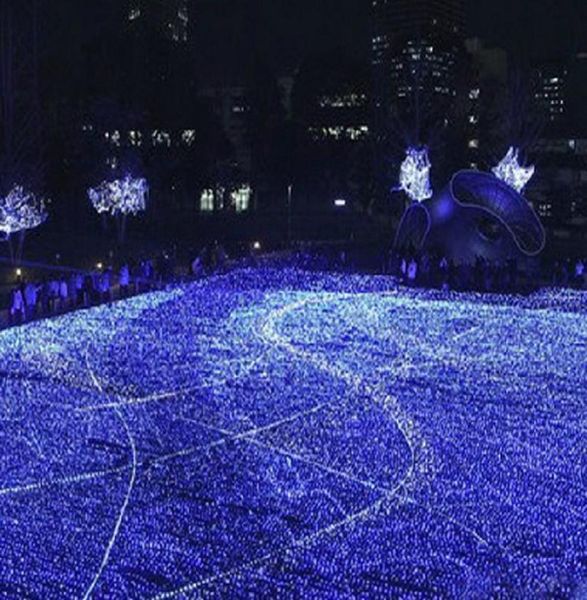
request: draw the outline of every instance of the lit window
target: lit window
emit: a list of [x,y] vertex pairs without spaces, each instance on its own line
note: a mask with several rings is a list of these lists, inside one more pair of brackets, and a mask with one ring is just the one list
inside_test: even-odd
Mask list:
[[212,189],[205,189],[201,191],[200,204],[200,208],[201,212],[214,212],[214,193]]
[[129,141],[132,146],[141,146],[142,144],[142,133],[139,131],[135,131],[131,130],[130,132],[129,130]]
[[169,133],[165,131],[159,130],[154,130],[152,134],[152,143],[154,146],[159,145],[165,145],[169,148],[171,145],[171,137]]
[[215,208],[218,210],[224,210],[225,188],[221,186],[217,186],[215,192]]
[[245,212],[249,210],[252,191],[249,185],[245,184],[235,189],[231,192],[231,201],[237,213]]
[[192,146],[195,141],[196,133],[196,131],[192,129],[188,129],[190,130],[184,130],[182,133],[182,140],[184,144],[188,146]]

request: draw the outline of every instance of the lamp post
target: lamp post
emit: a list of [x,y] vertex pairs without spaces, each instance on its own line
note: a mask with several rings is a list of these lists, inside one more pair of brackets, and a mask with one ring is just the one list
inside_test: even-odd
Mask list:
[[288,247],[291,247],[292,235],[292,198],[293,184],[290,183],[288,186],[287,207],[287,239]]

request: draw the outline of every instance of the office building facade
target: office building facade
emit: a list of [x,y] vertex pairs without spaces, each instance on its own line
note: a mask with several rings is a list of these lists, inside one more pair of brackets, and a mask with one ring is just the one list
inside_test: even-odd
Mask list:
[[464,43],[464,0],[372,0],[372,64],[375,83],[375,105],[379,110],[386,111],[391,104],[406,102],[416,93],[424,94],[439,98],[450,98],[456,95],[456,80],[458,66]]

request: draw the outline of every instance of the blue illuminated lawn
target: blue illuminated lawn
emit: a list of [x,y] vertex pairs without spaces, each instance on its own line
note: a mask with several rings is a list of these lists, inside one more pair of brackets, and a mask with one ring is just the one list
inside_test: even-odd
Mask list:
[[519,597],[574,596],[586,591],[587,563],[587,296],[571,292],[544,292],[523,300],[398,290],[389,279],[244,270],[196,284],[0,333],[0,597],[54,598],[281,597]]

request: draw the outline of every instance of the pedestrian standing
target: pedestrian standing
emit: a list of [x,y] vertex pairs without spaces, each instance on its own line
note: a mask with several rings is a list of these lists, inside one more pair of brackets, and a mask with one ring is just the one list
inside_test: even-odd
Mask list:
[[67,280],[64,278],[59,281],[59,289],[60,311],[66,311],[69,307],[69,294]]
[[119,276],[120,296],[123,298],[127,297],[129,292],[130,278],[130,273],[128,265],[126,263],[121,266]]
[[35,283],[29,282],[25,286],[25,296],[26,314],[29,319],[35,318],[37,313],[38,293],[39,289]]
[[23,323],[26,317],[25,302],[22,286],[20,286],[12,290],[10,314],[12,324],[19,324]]

